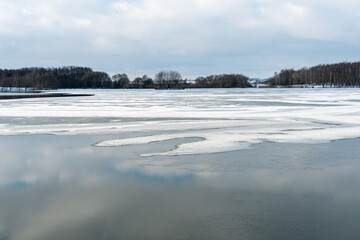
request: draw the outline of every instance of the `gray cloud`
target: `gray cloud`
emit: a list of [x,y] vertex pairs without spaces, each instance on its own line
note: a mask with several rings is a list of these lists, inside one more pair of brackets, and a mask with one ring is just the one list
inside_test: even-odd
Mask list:
[[239,72],[254,76],[268,76],[282,68],[292,67],[296,68],[314,64],[358,60],[356,54],[360,49],[360,45],[357,41],[360,36],[360,15],[356,9],[360,9],[360,3],[354,0],[336,1],[287,1],[273,0],[269,1],[231,0],[183,0],[179,1],[151,0],[126,1],[122,0],[104,1],[97,0],[87,1],[83,0],[75,1],[66,0],[49,2],[44,0],[28,1],[15,1],[5,0],[0,2],[0,49],[1,53],[0,64],[2,68],[11,68],[27,66],[44,66],[85,65],[111,73],[126,72],[133,76],[146,73],[152,76],[157,70],[173,68],[182,72],[185,77],[193,77],[204,74],[228,72]]

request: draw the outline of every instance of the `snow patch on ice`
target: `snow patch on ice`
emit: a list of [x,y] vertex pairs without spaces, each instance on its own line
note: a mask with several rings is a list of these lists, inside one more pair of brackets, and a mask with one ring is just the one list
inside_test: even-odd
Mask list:
[[202,138],[203,140],[188,143],[180,144],[175,148],[166,152],[142,154],[145,157],[160,155],[167,155],[171,156],[176,155],[199,154],[223,152],[249,148],[253,144],[264,142],[278,142],[301,143],[322,143],[337,139],[354,138],[360,136],[360,126],[358,127],[347,127],[323,129],[318,129],[304,128],[299,131],[293,131],[288,129],[281,133],[284,129],[274,128],[276,129],[264,128],[256,129],[224,131],[220,130],[216,130],[205,132],[196,131],[191,133],[183,133],[160,135],[155,135],[149,136],[105,141],[95,144],[95,146],[102,147],[112,147],[129,145],[146,144],[154,142],[193,137],[194,138]]

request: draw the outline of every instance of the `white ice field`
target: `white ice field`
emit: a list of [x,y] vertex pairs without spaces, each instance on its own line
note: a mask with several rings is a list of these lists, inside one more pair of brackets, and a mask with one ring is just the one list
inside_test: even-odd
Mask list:
[[[198,154],[224,152],[247,148],[254,144],[264,142],[312,143],[326,142],[339,139],[360,137],[360,89],[354,89],[206,89],[204,90],[180,90],[176,91],[140,90],[84,90],[80,92],[95,93],[93,97],[46,98],[32,99],[0,100],[0,135],[46,134],[65,135],[92,134],[107,134],[131,132],[138,132],[140,137],[113,139],[93,144],[98,147],[111,147],[142,144],[184,138],[199,138],[194,142],[179,144],[176,148],[163,152],[145,153],[141,156]],[[64,90],[68,92],[77,93],[81,90]]]

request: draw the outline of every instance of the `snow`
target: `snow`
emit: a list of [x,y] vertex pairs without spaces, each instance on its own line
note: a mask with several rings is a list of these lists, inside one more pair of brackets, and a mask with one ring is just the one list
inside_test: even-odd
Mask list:
[[[128,145],[146,144],[155,142],[186,138],[198,138],[198,140],[181,144],[174,149],[163,152],[147,153],[141,156],[197,154],[231,151],[250,147],[253,144],[264,142],[317,143],[340,139],[360,137],[360,89],[209,89],[197,90],[162,91],[148,90],[82,90],[81,93],[93,93],[95,97],[88,97],[6,100],[0,101],[0,135],[37,134],[52,134],[65,135],[88,134],[108,134],[126,132],[139,132],[142,136],[102,141],[94,145],[98,147],[112,147]],[[71,93],[80,93],[75,90],[66,90]]]

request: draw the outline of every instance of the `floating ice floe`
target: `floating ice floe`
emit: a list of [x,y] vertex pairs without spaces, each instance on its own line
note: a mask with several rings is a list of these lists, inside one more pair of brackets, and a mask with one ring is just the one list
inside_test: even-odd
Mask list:
[[282,129],[276,128],[270,129],[238,130],[227,131],[215,130],[207,132],[201,132],[197,131],[190,133],[180,133],[148,136],[105,141],[95,144],[95,146],[102,147],[111,147],[131,145],[144,144],[175,139],[188,138],[199,138],[203,139],[194,142],[179,144],[176,148],[166,152],[143,154],[140,156],[171,155],[199,154],[223,152],[238,150],[248,148],[253,144],[264,142],[278,142],[301,143],[320,143],[332,140],[358,137],[360,134],[360,127],[343,127],[339,128],[321,128],[315,129],[311,128],[305,129]]

